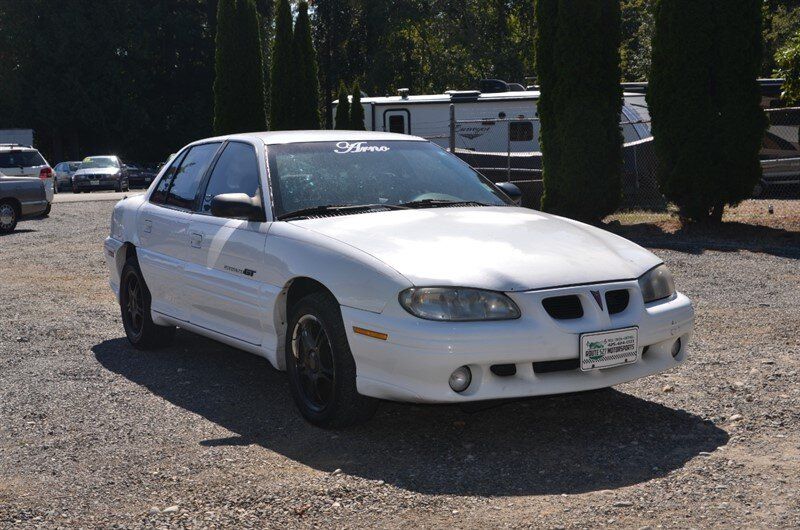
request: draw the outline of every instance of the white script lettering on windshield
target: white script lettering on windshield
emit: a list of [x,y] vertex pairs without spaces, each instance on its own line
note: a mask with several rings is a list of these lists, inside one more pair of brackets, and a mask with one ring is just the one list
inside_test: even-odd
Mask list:
[[340,154],[375,152],[385,152],[390,150],[389,146],[381,145],[383,146],[366,145],[366,142],[354,142],[352,143],[343,141],[337,143],[334,152]]

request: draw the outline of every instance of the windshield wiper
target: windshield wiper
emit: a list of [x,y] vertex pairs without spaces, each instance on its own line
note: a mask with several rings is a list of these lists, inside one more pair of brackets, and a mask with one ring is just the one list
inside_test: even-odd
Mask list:
[[399,205],[408,208],[435,207],[460,206],[492,206],[489,204],[476,201],[457,200],[439,199],[423,199],[402,203]]
[[339,204],[337,205],[320,205],[302,209],[282,214],[277,217],[278,220],[284,220],[294,218],[305,218],[317,215],[322,215],[333,212],[356,213],[372,210],[383,209],[389,210],[408,209],[403,205],[381,204],[359,204],[353,205]]

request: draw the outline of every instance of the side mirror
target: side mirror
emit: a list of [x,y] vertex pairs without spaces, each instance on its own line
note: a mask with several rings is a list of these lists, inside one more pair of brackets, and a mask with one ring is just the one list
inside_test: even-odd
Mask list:
[[243,193],[229,193],[215,196],[211,202],[211,212],[213,216],[226,218],[243,219],[250,221],[264,221],[263,209],[258,199],[254,199]]
[[522,196],[522,191],[514,184],[510,182],[499,182],[494,184],[503,191],[514,203],[519,204]]

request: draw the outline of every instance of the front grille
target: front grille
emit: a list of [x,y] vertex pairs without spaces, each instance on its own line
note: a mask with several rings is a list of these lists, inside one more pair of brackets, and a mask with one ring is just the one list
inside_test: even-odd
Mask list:
[[543,306],[547,312],[552,318],[560,320],[575,319],[581,318],[584,314],[581,302],[579,297],[575,295],[562,296],[547,298],[542,301]]
[[516,364],[495,364],[490,367],[491,371],[496,375],[502,377],[507,377],[512,376],[516,374]]
[[539,374],[549,373],[563,371],[575,370],[579,368],[579,358],[571,359],[549,361],[533,362],[533,367],[534,373]]
[[626,289],[621,289],[619,290],[613,290],[606,292],[605,297],[608,311],[611,315],[623,312],[627,308],[629,301],[629,291]]

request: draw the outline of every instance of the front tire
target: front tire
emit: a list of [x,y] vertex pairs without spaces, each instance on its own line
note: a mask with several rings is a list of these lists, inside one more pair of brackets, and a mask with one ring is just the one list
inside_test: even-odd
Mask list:
[[285,343],[285,359],[293,399],[303,417],[311,423],[324,428],[346,427],[367,421],[374,413],[378,404],[378,400],[358,394],[356,387],[356,366],[350,350],[339,306],[335,299],[328,293],[318,292],[303,298],[291,308]]
[[140,270],[135,257],[130,257],[123,268],[120,281],[120,305],[123,324],[128,341],[137,349],[148,350],[160,348],[169,345],[174,337],[176,329],[174,326],[159,326],[152,321],[150,309],[151,305],[151,296]]

